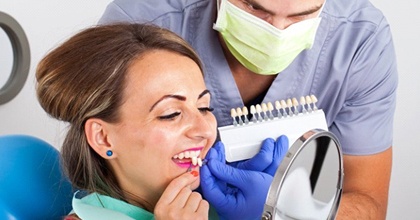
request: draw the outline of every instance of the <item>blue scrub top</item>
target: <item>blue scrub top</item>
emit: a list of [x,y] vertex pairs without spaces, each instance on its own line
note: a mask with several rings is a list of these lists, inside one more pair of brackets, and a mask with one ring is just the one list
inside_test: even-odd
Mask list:
[[[324,109],[329,128],[338,138],[345,154],[358,155],[374,154],[385,150],[392,145],[393,117],[396,103],[397,71],[395,53],[389,26],[382,13],[366,0],[327,0],[321,15],[322,19],[313,47],[302,52],[287,69],[278,74],[264,98],[262,102],[273,102],[279,100],[313,94],[318,98],[318,107]],[[216,18],[216,0],[145,0],[141,1],[131,0],[116,0],[109,4],[99,23],[102,24],[125,21],[131,22],[152,23],[169,29],[181,36],[193,46],[203,61],[206,86],[212,93],[211,107],[215,108],[214,113],[220,126],[232,124],[230,109],[244,106],[241,97],[220,45],[217,32],[212,28]]]

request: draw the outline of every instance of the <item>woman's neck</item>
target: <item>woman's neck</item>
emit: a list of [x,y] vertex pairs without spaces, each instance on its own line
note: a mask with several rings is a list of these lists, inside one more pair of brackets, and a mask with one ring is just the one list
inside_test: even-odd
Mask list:
[[151,202],[141,197],[129,192],[125,191],[124,192],[124,196],[127,203],[131,204],[144,209],[152,213],[153,213],[155,205],[156,205],[157,201],[157,199],[155,202]]

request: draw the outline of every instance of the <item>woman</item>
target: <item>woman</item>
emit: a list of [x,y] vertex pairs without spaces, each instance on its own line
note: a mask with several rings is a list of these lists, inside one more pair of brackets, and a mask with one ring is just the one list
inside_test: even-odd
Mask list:
[[87,220],[92,213],[97,219],[122,214],[137,219],[207,219],[209,214],[209,204],[195,190],[199,185],[199,165],[216,139],[216,121],[210,107],[210,94],[204,84],[201,65],[197,56],[188,44],[171,32],[153,26],[133,24],[122,24],[89,28],[77,34],[51,52],[39,63],[36,74],[38,99],[45,111],[53,117],[63,121],[69,122],[70,126],[62,147],[63,162],[70,180],[77,187],[91,193],[80,200],[76,197],[73,202],[74,215]]
[[[260,152],[250,160],[237,163],[235,168],[225,164],[223,144],[219,142],[210,150],[216,139],[216,120],[210,107],[211,96],[204,83],[201,63],[196,54],[186,42],[171,32],[157,27],[140,24],[116,24],[89,28],[75,35],[51,52],[39,63],[36,74],[38,99],[45,111],[56,119],[69,122],[70,126],[62,147],[63,162],[70,180],[77,188],[89,193],[81,199],[81,193],[76,193],[73,202],[74,218],[91,219],[215,219],[219,217],[226,219],[259,219],[268,189],[275,171],[288,148],[287,137],[281,136],[276,142],[270,138],[263,142]],[[217,212],[213,212],[208,203],[195,190],[200,184],[199,174],[201,179],[201,191]],[[199,171],[205,157],[209,162]]]

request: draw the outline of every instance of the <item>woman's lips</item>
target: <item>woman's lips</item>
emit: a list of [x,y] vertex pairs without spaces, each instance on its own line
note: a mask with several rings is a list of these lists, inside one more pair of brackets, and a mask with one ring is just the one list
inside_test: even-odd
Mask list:
[[198,147],[194,148],[191,148],[178,153],[172,157],[172,160],[179,166],[183,168],[186,168],[200,166],[202,165],[202,160],[200,156],[201,154],[201,150],[204,148],[202,147]]
[[191,158],[187,158],[179,159],[172,158],[173,161],[179,166],[183,168],[189,168],[191,166],[192,162]]

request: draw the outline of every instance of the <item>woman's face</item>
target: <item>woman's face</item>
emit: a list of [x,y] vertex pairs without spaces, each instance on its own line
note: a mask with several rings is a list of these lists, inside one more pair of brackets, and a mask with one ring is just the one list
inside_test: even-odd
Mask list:
[[[126,191],[149,201],[156,202],[171,180],[186,172],[191,163],[191,158],[178,159],[180,154],[197,154],[199,158],[204,158],[216,139],[216,121],[214,115],[209,110],[210,106],[210,93],[206,89],[201,71],[195,62],[189,58],[175,53],[163,50],[154,50],[144,55],[133,63],[128,72],[127,85],[124,92],[124,101],[119,113],[121,120],[117,123],[108,125],[108,140],[113,149],[112,159],[108,160],[122,189]],[[199,184],[199,179],[191,186],[196,189]],[[193,170],[199,171],[198,166],[193,166]]]

